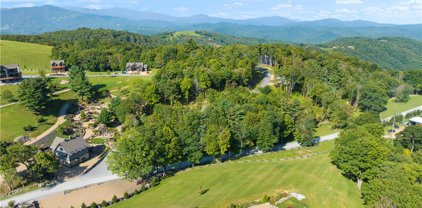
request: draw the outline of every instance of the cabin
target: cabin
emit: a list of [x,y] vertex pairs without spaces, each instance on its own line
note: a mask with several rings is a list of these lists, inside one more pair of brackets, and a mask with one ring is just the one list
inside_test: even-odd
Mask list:
[[58,137],[56,137],[50,147],[50,148],[54,153],[61,164],[71,167],[77,165],[82,162],[88,160],[90,156],[89,153],[89,146],[86,141],[82,137],[78,137],[69,139],[65,139]]
[[422,126],[422,117],[414,117],[409,119],[409,124],[411,125],[415,125]]
[[144,62],[128,62],[127,64],[126,62],[126,67],[125,69],[126,73],[135,73],[144,72],[148,72],[148,65],[143,63]]
[[19,65],[17,64],[9,64],[5,65],[0,65],[0,82],[10,82],[17,81],[22,79],[22,74],[19,68]]
[[51,69],[51,73],[65,73],[67,70],[65,63],[65,61],[63,60],[52,60],[50,63]]

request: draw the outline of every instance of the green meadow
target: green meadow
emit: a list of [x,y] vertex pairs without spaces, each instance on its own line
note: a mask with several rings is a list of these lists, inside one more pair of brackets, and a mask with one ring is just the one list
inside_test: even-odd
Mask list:
[[50,61],[51,60],[50,56],[52,47],[44,45],[28,43],[18,42],[14,41],[0,40],[0,49],[1,53],[0,60],[0,64],[19,64],[20,67],[24,74],[37,74],[39,70],[48,70]]
[[[328,151],[333,148],[333,142],[329,141],[311,148],[284,151],[243,158],[238,160],[197,167],[182,171],[164,180],[157,186],[130,199],[111,206],[117,208],[142,207],[166,207],[173,208],[196,207],[223,208],[228,207],[232,204],[246,203],[262,199],[265,194],[272,195],[282,192],[297,192],[305,195],[307,204],[311,207],[355,208],[363,207],[359,192],[356,184],[342,176],[340,170],[330,163]],[[302,155],[303,151],[310,153],[320,152],[322,154],[306,158],[295,158]],[[199,191],[201,187],[209,190],[204,194],[200,196]]]

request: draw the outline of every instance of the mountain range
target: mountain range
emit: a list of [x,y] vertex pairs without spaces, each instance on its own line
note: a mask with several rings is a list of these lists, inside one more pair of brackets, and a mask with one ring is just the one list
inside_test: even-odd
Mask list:
[[266,39],[297,43],[322,43],[345,37],[365,36],[374,38],[378,37],[393,36],[405,37],[422,40],[422,24],[410,25],[383,24],[367,21],[358,20],[354,21],[343,21],[335,19],[327,19],[312,21],[298,21],[276,16],[241,20],[212,17],[201,14],[188,17],[176,17],[157,13],[119,8],[96,10],[72,7],[64,8],[47,5],[38,7],[1,9],[1,22],[0,33],[5,34],[38,34],[51,31],[76,29],[81,27],[96,28],[105,28],[119,30],[126,30],[132,32],[149,35],[165,32],[184,31],[186,30],[216,32],[229,35]]

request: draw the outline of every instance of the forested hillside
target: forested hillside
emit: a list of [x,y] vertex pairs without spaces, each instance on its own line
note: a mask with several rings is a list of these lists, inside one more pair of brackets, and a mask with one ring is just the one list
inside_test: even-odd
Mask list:
[[346,54],[360,58],[377,64],[383,68],[400,70],[413,69],[422,69],[422,42],[414,39],[396,37],[372,38],[359,37],[355,38],[344,38],[333,41],[321,46],[337,51],[340,51]]

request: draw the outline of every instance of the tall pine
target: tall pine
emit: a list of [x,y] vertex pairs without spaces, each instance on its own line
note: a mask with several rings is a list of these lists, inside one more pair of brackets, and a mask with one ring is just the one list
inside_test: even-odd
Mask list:
[[83,100],[84,100],[84,98],[90,99],[92,95],[92,86],[89,82],[86,76],[84,71],[78,67],[74,66],[70,68],[69,75],[69,82],[71,90],[74,91],[77,95],[79,97]]

